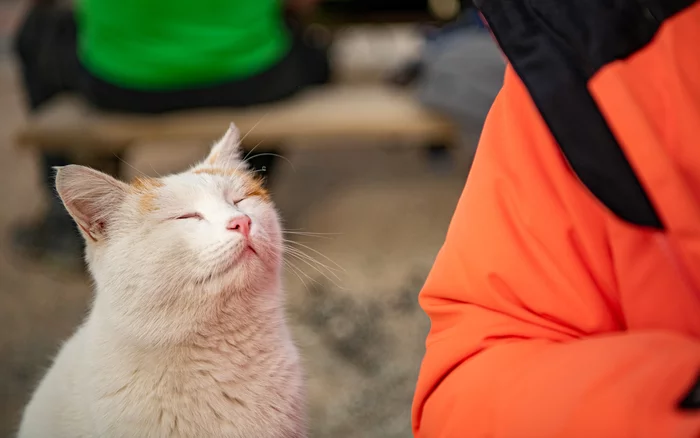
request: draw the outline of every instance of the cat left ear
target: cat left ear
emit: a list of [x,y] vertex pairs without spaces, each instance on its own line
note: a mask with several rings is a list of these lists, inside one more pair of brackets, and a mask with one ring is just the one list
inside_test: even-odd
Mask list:
[[235,125],[231,123],[230,127],[223,137],[213,146],[209,155],[205,161],[204,164],[215,167],[226,168],[237,167],[240,163],[241,158],[240,135],[239,131]]
[[86,240],[97,241],[106,237],[114,220],[113,215],[117,208],[124,200],[128,193],[128,185],[113,178],[101,172],[79,165],[69,165],[57,168],[56,179],[56,189],[66,208],[75,221]]

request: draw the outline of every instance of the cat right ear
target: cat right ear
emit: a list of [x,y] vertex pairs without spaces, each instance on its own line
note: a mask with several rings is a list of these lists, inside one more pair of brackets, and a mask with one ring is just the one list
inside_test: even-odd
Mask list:
[[105,238],[113,224],[113,214],[117,208],[124,200],[128,192],[128,185],[117,180],[105,174],[83,166],[75,165],[70,165],[56,168],[56,189],[66,208],[77,224],[85,238],[96,242]]
[[228,168],[237,167],[240,163],[241,158],[240,135],[239,131],[235,124],[231,123],[228,130],[224,135],[212,148],[209,155],[204,163],[209,166],[218,167],[226,169]]

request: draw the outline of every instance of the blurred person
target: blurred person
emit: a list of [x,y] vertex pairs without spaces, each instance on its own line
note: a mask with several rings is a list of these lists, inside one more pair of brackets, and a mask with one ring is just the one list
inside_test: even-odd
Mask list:
[[471,7],[464,10],[458,19],[433,34],[429,35],[422,55],[420,72],[415,82],[418,99],[425,105],[438,110],[448,115],[458,123],[464,136],[478,135],[490,108],[503,83],[505,64],[503,56],[480,18],[476,9]]
[[504,84],[487,117],[473,167],[444,243],[419,299],[432,322],[413,405],[413,428],[416,437],[569,438],[697,438],[700,434],[700,152],[698,148],[700,113],[700,2],[688,0],[593,0],[565,2],[511,0],[475,0],[508,61]]
[[[302,37],[300,29],[288,18],[307,13],[321,0],[220,0],[77,0],[74,9],[62,7],[49,0],[35,0],[20,28],[15,43],[30,112],[36,111],[58,94],[65,92],[78,93],[95,107],[107,110],[136,113],[154,113],[204,107],[241,107],[284,99],[309,86],[327,83],[330,75],[326,47]],[[38,223],[21,227],[14,232],[13,240],[17,249],[32,257],[74,262],[82,266],[81,243],[68,215],[52,191],[48,212]],[[45,188],[53,187],[54,167],[70,164],[70,157],[62,153],[43,153],[41,169]],[[270,167],[270,159],[263,157],[256,167]]]
[[[464,5],[462,11],[456,19],[436,29],[430,28],[424,32],[425,44],[418,59],[401,66],[388,80],[398,86],[411,86],[419,102],[450,117],[459,126],[462,143],[472,145],[476,143],[487,114],[503,83],[505,64],[503,56],[473,5]],[[452,163],[448,148],[437,143],[428,149],[428,157],[437,169],[449,168]]]

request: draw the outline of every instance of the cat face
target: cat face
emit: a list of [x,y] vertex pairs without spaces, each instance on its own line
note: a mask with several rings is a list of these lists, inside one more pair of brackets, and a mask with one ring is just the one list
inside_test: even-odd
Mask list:
[[223,138],[215,144],[206,160],[185,172],[157,179],[141,178],[130,184],[123,183],[97,171],[79,166],[69,166],[59,169],[57,175],[57,189],[66,207],[75,220],[86,241],[86,257],[99,291],[108,290],[107,305],[124,315],[147,314],[153,319],[170,306],[182,310],[190,307],[192,312],[202,311],[213,297],[227,294],[251,294],[267,288],[279,275],[282,253],[280,220],[259,180],[241,162],[237,129],[232,126]]

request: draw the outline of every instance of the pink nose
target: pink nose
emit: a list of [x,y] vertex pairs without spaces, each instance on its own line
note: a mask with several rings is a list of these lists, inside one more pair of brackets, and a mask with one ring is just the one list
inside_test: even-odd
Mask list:
[[226,229],[239,232],[247,238],[249,234],[251,224],[251,220],[249,216],[243,215],[244,216],[239,216],[232,219],[227,223]]

